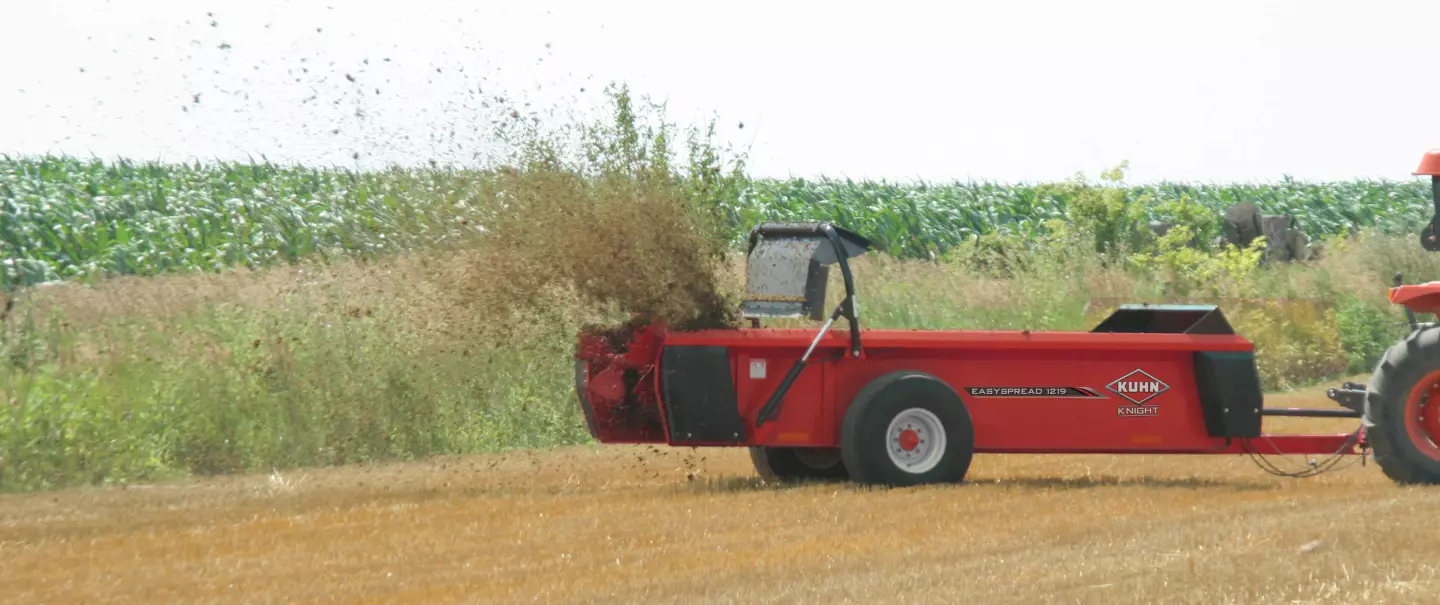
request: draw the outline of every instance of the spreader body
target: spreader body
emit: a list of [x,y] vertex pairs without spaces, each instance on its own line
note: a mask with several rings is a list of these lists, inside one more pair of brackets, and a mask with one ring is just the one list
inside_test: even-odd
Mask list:
[[[591,342],[592,357],[581,361],[578,389],[592,436],[602,443],[664,443],[677,446],[747,446],[839,448],[844,437],[843,424],[850,407],[868,386],[898,372],[922,373],[953,391],[971,418],[975,453],[1240,453],[1240,440],[1262,436],[1263,397],[1252,343],[1232,331],[1219,310],[1212,307],[1123,307],[1092,332],[866,330],[862,358],[848,356],[849,334],[833,330],[820,340],[768,423],[758,423],[763,407],[781,386],[785,374],[810,349],[815,330],[766,328],[680,332],[653,326],[632,333],[626,348],[635,360]],[[1259,451],[1334,453],[1351,434],[1275,436],[1281,441],[1255,444]]]

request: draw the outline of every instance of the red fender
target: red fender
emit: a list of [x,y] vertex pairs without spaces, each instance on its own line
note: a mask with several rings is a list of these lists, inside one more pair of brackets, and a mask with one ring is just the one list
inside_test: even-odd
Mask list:
[[1400,286],[1391,288],[1389,294],[1390,303],[1401,305],[1416,313],[1431,313],[1440,314],[1440,280],[1426,283]]

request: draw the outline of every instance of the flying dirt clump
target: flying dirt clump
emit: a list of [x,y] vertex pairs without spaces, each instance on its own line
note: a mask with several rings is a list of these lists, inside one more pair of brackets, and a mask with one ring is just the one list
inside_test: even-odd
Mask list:
[[[666,175],[631,174],[588,177],[571,170],[541,165],[503,172],[496,181],[491,214],[485,219],[486,233],[479,243],[483,267],[477,267],[467,289],[467,299],[484,304],[488,311],[523,316],[553,306],[557,296],[608,318],[629,316],[628,328],[657,321],[678,329],[738,327],[739,320],[721,282],[728,247],[715,234],[713,219],[704,208],[688,199],[682,188]],[[624,320],[611,323],[611,328],[589,327],[586,332],[608,331]]]

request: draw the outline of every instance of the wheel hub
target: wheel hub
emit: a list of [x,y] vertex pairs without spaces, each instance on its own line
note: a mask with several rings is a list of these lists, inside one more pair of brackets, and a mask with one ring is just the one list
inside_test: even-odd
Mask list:
[[1421,434],[1430,441],[1431,446],[1440,446],[1440,400],[1440,383],[1432,383],[1426,388],[1417,407],[1416,423]]
[[906,451],[912,451],[919,445],[920,441],[919,435],[917,431],[912,429],[905,429],[900,434],[898,440],[899,446]]
[[1405,407],[1404,420],[1405,429],[1413,445],[1430,458],[1440,460],[1440,370],[1429,374],[1415,386]]
[[936,467],[945,454],[946,437],[943,425],[935,414],[922,408],[911,408],[896,415],[888,428],[886,450],[892,463],[899,469],[917,474],[926,472]]

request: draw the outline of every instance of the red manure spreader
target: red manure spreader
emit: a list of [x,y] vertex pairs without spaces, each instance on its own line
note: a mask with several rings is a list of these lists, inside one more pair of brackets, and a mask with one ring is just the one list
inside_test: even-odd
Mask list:
[[[680,331],[658,323],[632,325],[613,334],[580,334],[575,387],[590,433],[601,443],[663,443],[675,446],[744,446],[762,477],[778,480],[833,479],[898,486],[963,481],[975,453],[1326,455],[1326,460],[1294,474],[1266,466],[1274,474],[1315,475],[1347,456],[1370,455],[1387,476],[1399,483],[1440,484],[1440,337],[1440,325],[1417,323],[1415,313],[1440,313],[1440,282],[1403,286],[1398,275],[1389,300],[1406,308],[1411,332],[1384,354],[1366,385],[1347,383],[1328,392],[1339,408],[1265,408],[1253,344],[1235,331],[1215,306],[1124,305],[1088,332],[863,329],[849,260],[873,249],[866,237],[831,224],[770,224],[756,226],[750,237],[742,314],[751,321],[747,328]],[[1263,420],[1275,416],[1359,419],[1355,431],[1335,434],[1266,434]],[[1431,175],[1437,215],[1421,233],[1422,248],[1440,252],[1440,153],[1427,152],[1416,175]],[[783,316],[827,320],[818,330],[762,328],[761,320]],[[837,264],[843,278],[844,298],[827,318],[824,314],[829,270]],[[843,317],[849,330],[831,329]]]

